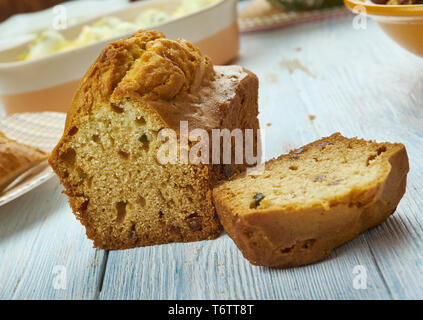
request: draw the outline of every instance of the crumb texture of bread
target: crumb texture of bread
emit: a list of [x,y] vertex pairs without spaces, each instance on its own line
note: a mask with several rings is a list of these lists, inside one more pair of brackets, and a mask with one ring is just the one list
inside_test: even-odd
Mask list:
[[20,175],[27,170],[37,164],[47,159],[48,155],[47,153],[43,151],[8,138],[4,133],[0,131],[0,192],[1,192]]
[[406,181],[409,168],[408,157],[404,145],[397,143],[379,143],[354,138],[350,139],[337,133],[317,141],[290,152],[266,163],[264,173],[257,176],[243,174],[231,181],[222,183],[213,190],[213,196],[219,218],[223,226],[243,254],[252,264],[280,268],[293,267],[312,263],[328,257],[333,249],[352,239],[369,228],[376,226],[384,221],[394,212],[406,189]]
[[[221,230],[212,201],[212,186],[224,176],[225,168],[219,165],[199,164],[162,164],[156,159],[163,142],[159,137],[160,130],[169,128],[179,133],[180,121],[187,121],[190,129],[201,128],[209,132],[215,128],[258,128],[257,109],[258,80],[255,75],[240,66],[214,67],[209,59],[190,43],[184,40],[168,40],[158,31],[140,31],[128,38],[109,44],[87,72],[75,94],[67,116],[64,134],[48,160],[63,185],[74,213],[86,228],[87,236],[94,241],[94,247],[106,249],[122,249],[155,244],[213,239],[219,235]],[[243,171],[243,166],[233,167],[234,172]]]

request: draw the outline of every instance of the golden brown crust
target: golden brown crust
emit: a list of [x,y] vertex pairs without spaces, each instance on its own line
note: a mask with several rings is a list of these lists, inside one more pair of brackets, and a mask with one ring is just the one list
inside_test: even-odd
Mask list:
[[[383,178],[370,185],[364,189],[352,191],[343,198],[334,198],[329,209],[322,206],[314,206],[297,209],[275,208],[259,210],[253,210],[247,214],[241,214],[239,210],[234,210],[233,200],[227,197],[228,191],[224,184],[213,191],[215,206],[222,224],[243,254],[252,264],[280,268],[293,267],[312,263],[323,259],[330,255],[332,250],[350,240],[371,227],[377,226],[388,218],[395,210],[406,189],[406,179],[409,168],[406,150],[402,144],[395,144],[383,143],[378,146],[386,147],[387,151],[383,156],[386,164],[386,173]],[[346,138],[337,134],[331,137],[320,140],[301,148],[308,149],[318,146],[323,141],[328,142]],[[267,164],[285,160],[296,155],[295,149],[291,153],[270,161]],[[365,140],[349,139],[359,143]]]
[[210,59],[202,54],[190,43],[182,39],[175,41],[165,39],[162,33],[152,30],[150,31],[140,31],[128,38],[109,44],[103,51],[87,72],[80,84],[74,96],[67,118],[66,126],[68,130],[72,127],[71,120],[91,112],[93,108],[104,103],[119,103],[126,99],[131,99],[137,101],[144,99],[149,100],[169,100],[184,92],[194,93],[203,80],[211,79],[214,74]]
[[155,31],[144,32],[140,31],[133,36],[110,44],[103,50],[99,56],[86,73],[74,95],[72,102],[67,115],[64,137],[72,127],[72,121],[83,115],[91,112],[92,108],[103,103],[108,103],[113,92],[132,65],[143,53],[148,42],[165,37],[162,33]]
[[[103,185],[96,184],[97,174],[92,177],[85,159],[100,157],[95,152],[79,159],[82,148],[80,141],[88,142],[80,131],[94,128],[90,121],[105,108],[114,112],[113,118],[123,122],[135,114],[137,109],[148,122],[149,136],[154,136],[161,128],[172,128],[178,133],[181,120],[188,121],[189,129],[200,128],[209,131],[214,128],[243,128],[257,129],[259,125],[257,117],[258,111],[257,102],[258,80],[255,75],[239,66],[213,67],[208,57],[204,56],[190,43],[181,39],[173,41],[164,38],[161,33],[154,31],[140,31],[129,38],[118,41],[107,46],[85,75],[76,92],[68,114],[64,134],[52,153],[49,162],[65,187],[73,212],[85,227],[89,238],[94,240],[94,246],[106,249],[121,249],[177,241],[191,241],[216,238],[222,228],[217,220],[212,200],[212,186],[227,175],[227,170],[218,165],[192,165],[159,169],[155,163],[138,163],[136,158],[132,159],[132,153],[138,154],[134,147],[122,165],[135,164],[129,170],[136,172],[142,164],[142,170],[163,170],[139,179],[133,184],[108,182]],[[147,232],[139,213],[130,211],[141,206],[134,197],[142,195],[148,203],[155,203],[154,207],[143,209],[143,213],[154,211],[155,228],[161,232]],[[117,190],[114,200],[125,195],[124,203],[129,206],[124,220],[115,222],[112,211],[116,208],[103,200],[107,197],[107,187],[111,188],[110,194]],[[193,199],[181,199],[181,195],[185,189],[192,190]],[[114,141],[123,148],[130,147],[122,143],[125,136],[114,136]],[[169,178],[173,185],[181,185],[184,190],[169,190]],[[108,162],[114,154],[101,160],[107,172]],[[228,170],[234,173],[242,170],[244,166],[240,165]],[[87,187],[88,179],[97,190],[97,196],[92,187]],[[126,172],[122,172],[120,179],[129,179],[133,177],[124,178]],[[166,169],[174,176],[166,176]],[[156,142],[150,141],[152,150]],[[177,198],[164,200],[165,196]],[[168,218],[175,213],[175,219]],[[161,179],[167,179],[165,185]]]
[[48,158],[47,157],[47,153],[38,149],[18,142],[14,140],[7,138],[5,134],[0,131],[0,193],[15,179],[21,174],[33,166]]
[[[200,53],[198,49],[188,42],[182,39],[172,41],[164,38],[163,34],[157,31],[145,31],[141,30],[130,37],[110,44],[105,48],[87,72],[81,81],[73,99],[67,115],[64,133],[61,140],[53,151],[49,161],[53,163],[57,162],[58,147],[63,145],[70,136],[69,133],[83,115],[91,113],[93,108],[106,104],[119,104],[129,100],[134,103],[146,107],[150,106],[149,115],[153,119],[158,128],[168,127],[178,131],[180,119],[187,120],[192,127],[210,129],[219,127],[226,114],[231,111],[231,103],[237,96],[228,97],[227,93],[235,90],[239,90],[247,86],[252,89],[252,93],[257,99],[257,94],[253,87],[258,87],[258,79],[253,73],[239,66],[218,67],[214,69],[210,59]],[[253,119],[257,117],[259,111],[255,110],[250,114]],[[227,77],[234,80],[228,84]]]

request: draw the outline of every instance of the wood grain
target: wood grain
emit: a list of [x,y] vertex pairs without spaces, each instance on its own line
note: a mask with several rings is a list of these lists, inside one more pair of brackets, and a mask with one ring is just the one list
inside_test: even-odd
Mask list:
[[[110,252],[100,299],[323,299],[349,298],[362,299],[368,298],[386,299],[390,297],[380,276],[364,239],[360,238],[341,248],[328,260],[321,263],[294,269],[280,270],[252,266],[242,256],[230,238],[225,233],[218,240],[186,244],[172,244],[117,252]],[[367,290],[353,290],[352,283],[354,265],[365,264],[370,278]]]
[[[61,192],[62,188],[59,184],[58,179],[54,177],[40,187],[5,205],[0,208],[0,299],[93,299],[98,297],[100,280],[102,274],[105,252],[92,249],[92,243],[86,239],[83,227],[75,220],[64,196]],[[54,282],[59,273],[54,273],[56,266],[64,266],[66,270],[66,289],[55,289]]]
[[[255,72],[260,77],[260,123],[265,132],[266,159],[272,158],[293,148],[338,131],[346,136],[400,142],[406,145],[410,160],[410,170],[407,191],[395,214],[382,225],[367,232],[335,251],[328,260],[308,266],[285,270],[278,270],[252,266],[242,256],[230,238],[224,233],[217,240],[183,244],[178,243],[105,253],[91,248],[91,242],[85,238],[84,230],[73,217],[57,182],[53,180],[10,204],[0,208],[0,298],[168,299],[423,299],[423,217],[422,213],[423,147],[423,60],[408,53],[393,43],[372,21],[367,21],[367,30],[354,30],[351,17],[302,25],[263,33],[243,35],[241,39],[242,52],[237,62]],[[68,289],[59,291],[52,288],[52,267],[55,263],[67,265]],[[353,288],[353,268],[358,265],[364,266],[368,275],[367,289],[359,290]]]

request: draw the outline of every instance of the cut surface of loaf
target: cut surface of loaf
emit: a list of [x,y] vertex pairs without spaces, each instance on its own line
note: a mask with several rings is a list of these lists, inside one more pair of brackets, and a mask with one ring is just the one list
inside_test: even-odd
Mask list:
[[406,179],[409,168],[407,154],[404,145],[396,143],[384,143],[346,138],[337,133],[312,143],[265,163],[265,172],[257,176],[242,175],[231,181],[225,182],[214,189],[213,194],[216,207],[221,223],[246,258],[253,264],[280,268],[304,265],[324,259],[336,247],[350,240],[367,229],[381,223],[394,212],[406,189]]
[[63,136],[51,155],[49,162],[65,187],[73,212],[86,228],[87,236],[95,241],[93,246],[106,249],[122,249],[178,241],[182,242],[216,238],[221,229],[212,202],[212,186],[223,178],[226,172],[239,172],[245,168],[241,165],[227,168],[220,165],[202,164],[161,164],[158,160],[158,153],[164,142],[158,135],[162,129],[172,129],[179,135],[181,121],[186,121],[190,130],[199,128],[209,132],[215,128],[258,129],[257,108],[258,81],[255,75],[240,66],[213,66],[208,57],[202,55],[196,47],[184,40],[167,40],[162,33],[154,31],[141,31],[128,38],[108,45],[87,72],[74,96],[68,115]]
[[30,168],[47,159],[48,154],[45,152],[36,148],[20,143],[7,137],[4,133],[0,131],[0,193],[19,176]]

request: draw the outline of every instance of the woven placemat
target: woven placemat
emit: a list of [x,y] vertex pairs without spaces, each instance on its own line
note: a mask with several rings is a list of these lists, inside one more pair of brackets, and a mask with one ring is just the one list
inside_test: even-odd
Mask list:
[[252,0],[239,12],[238,17],[239,28],[242,33],[262,31],[274,29],[290,25],[338,17],[350,14],[348,10],[343,6],[339,7],[327,8],[308,11],[287,11],[274,7],[265,0]]
[[[50,153],[60,139],[63,132],[65,122],[66,114],[53,112],[43,112],[41,113],[24,113],[0,117],[0,130],[4,132],[6,136],[17,141],[40,149],[46,152]],[[33,189],[49,179],[55,174],[53,172],[46,161],[29,170],[17,179],[0,194],[0,206],[5,204]]]

